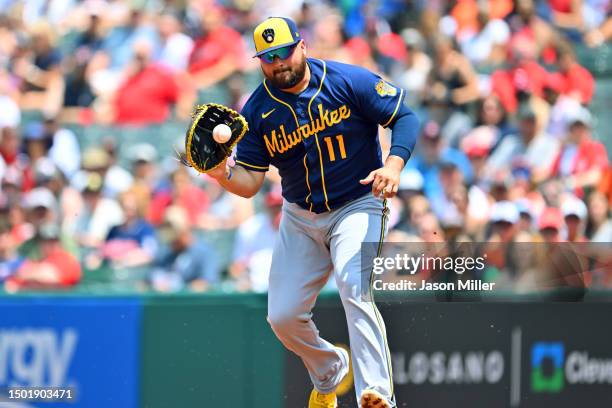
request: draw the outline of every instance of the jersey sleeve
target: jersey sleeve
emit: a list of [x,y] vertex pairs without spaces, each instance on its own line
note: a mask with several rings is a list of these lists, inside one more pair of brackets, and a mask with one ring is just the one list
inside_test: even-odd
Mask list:
[[404,90],[384,80],[379,76],[363,68],[357,68],[351,77],[352,81],[353,90],[359,110],[364,116],[386,128],[392,124],[402,104],[404,96]]
[[249,129],[242,139],[238,142],[237,146],[235,159],[236,163],[242,166],[248,170],[263,172],[265,172],[269,169],[270,157],[260,136],[256,131],[256,123],[251,121],[251,118],[248,112],[242,112],[249,126]]

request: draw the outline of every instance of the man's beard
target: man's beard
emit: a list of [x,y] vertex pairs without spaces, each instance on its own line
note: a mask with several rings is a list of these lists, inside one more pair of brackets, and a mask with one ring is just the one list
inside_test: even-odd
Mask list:
[[303,59],[301,64],[295,68],[287,67],[280,69],[274,71],[272,77],[267,77],[273,86],[280,89],[287,89],[292,88],[302,81],[305,75],[306,69],[306,59]]

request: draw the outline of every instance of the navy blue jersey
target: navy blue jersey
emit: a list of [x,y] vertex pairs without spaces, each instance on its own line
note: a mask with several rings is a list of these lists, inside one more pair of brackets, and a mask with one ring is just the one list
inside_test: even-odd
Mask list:
[[242,112],[249,125],[249,130],[237,147],[236,162],[249,170],[266,172],[271,164],[278,168],[282,179],[282,189],[285,199],[313,212],[320,213],[334,209],[371,191],[371,185],[361,185],[358,181],[364,178],[373,170],[382,167],[381,149],[378,139],[378,125],[385,127],[391,124],[403,101],[403,90],[388,83],[375,74],[361,67],[329,61],[307,59],[312,74],[308,87],[296,96],[273,87],[265,80],[252,94]]

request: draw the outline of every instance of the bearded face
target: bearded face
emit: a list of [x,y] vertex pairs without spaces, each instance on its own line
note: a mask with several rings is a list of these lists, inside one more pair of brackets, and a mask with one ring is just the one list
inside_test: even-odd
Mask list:
[[262,60],[261,63],[262,72],[269,82],[275,87],[281,89],[289,89],[294,87],[304,79],[306,72],[307,63],[304,43],[300,42],[295,46],[291,55],[283,60],[277,57],[272,63],[268,63]]

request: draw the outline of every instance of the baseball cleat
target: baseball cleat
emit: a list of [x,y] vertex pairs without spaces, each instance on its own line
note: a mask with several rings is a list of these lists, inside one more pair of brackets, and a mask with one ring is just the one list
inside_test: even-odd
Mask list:
[[376,391],[371,389],[368,389],[363,392],[361,396],[360,405],[361,408],[391,408],[386,399],[386,398]]
[[314,388],[310,395],[308,408],[337,408],[337,400],[336,393],[332,393],[326,394],[320,393]]

